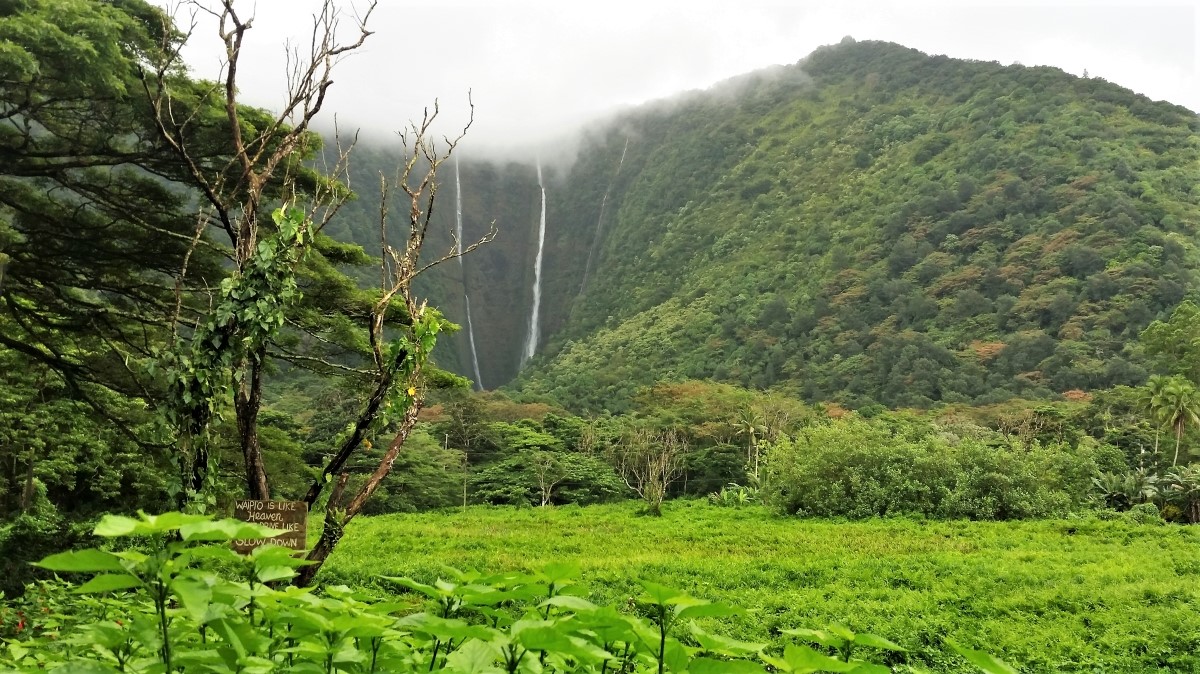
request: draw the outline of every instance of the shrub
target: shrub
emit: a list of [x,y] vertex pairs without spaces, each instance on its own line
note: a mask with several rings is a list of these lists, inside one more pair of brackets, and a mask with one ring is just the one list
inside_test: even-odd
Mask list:
[[27,512],[0,526],[0,593],[10,597],[22,595],[26,584],[35,579],[49,577],[47,573],[29,564],[51,553],[82,544],[86,539],[88,525],[74,523],[61,516],[46,497],[45,487],[37,482],[33,504]]
[[1132,507],[1124,516],[1126,520],[1132,523],[1142,525],[1161,525],[1165,524],[1164,518],[1158,506],[1153,503],[1141,503]]
[[870,421],[852,418],[804,429],[794,437],[775,443],[767,453],[766,500],[782,513],[821,516],[867,517],[917,514],[939,518],[1012,519],[1060,515],[1094,505],[1092,478],[1111,461],[1112,449],[1086,442],[1075,447],[1065,444],[1014,443],[981,428],[959,435],[932,424],[885,418]]
[[[486,465],[470,476],[469,498],[472,502],[499,505],[540,505],[542,485],[553,481],[549,502],[558,505],[570,503],[584,505],[615,500],[628,494],[629,490],[607,463],[599,457],[569,452],[519,451],[502,460]],[[554,458],[554,464],[548,471],[543,459],[549,456]]]

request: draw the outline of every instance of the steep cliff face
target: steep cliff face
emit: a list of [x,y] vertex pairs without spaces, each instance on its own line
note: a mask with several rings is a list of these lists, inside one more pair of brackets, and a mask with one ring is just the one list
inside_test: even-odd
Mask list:
[[[453,293],[431,293],[435,302],[452,321],[465,325],[465,307],[460,299],[464,292],[471,298],[476,347],[483,386],[493,388],[513,380],[521,365],[521,347],[526,334],[531,301],[539,206],[539,195],[534,167],[518,164],[498,165],[474,162],[464,152],[460,171],[464,219],[464,240],[471,243],[484,235],[493,221],[498,232],[495,241],[478,249],[463,259],[462,274],[456,265],[438,269],[438,275],[455,277],[458,286]],[[444,364],[467,377],[472,375],[469,335],[461,330],[448,340],[453,346],[454,360],[439,355]],[[439,232],[448,231],[450,213],[443,209],[438,220]],[[446,184],[443,176],[443,195],[448,195],[454,186]]]
[[[771,69],[625,113],[586,134],[570,166],[545,166],[546,219],[538,352],[513,385],[531,395],[550,395],[581,409],[619,409],[637,387],[662,379],[707,377],[851,404],[925,405],[938,401],[982,401],[1139,381],[1145,374],[1133,341],[1143,327],[1194,290],[1198,260],[1192,243],[1200,217],[1195,171],[1200,156],[1197,117],[1183,108],[1146,99],[1104,81],[1075,78],[1058,70],[958,61],[883,43],[856,43],[820,50],[796,65]],[[541,192],[533,164],[482,164],[463,154],[461,169],[466,239],[476,238],[494,218],[501,236],[458,266],[443,266],[425,284],[452,321],[465,322],[463,276],[471,299],[482,378],[489,388],[509,383],[517,374],[529,327]],[[462,374],[471,372],[468,338],[460,332],[441,361]],[[453,208],[443,208],[437,221],[444,232],[453,229]]]

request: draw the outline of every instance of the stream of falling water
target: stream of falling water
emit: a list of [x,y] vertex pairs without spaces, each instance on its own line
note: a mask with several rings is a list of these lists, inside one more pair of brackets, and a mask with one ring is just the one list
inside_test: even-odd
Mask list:
[[[465,267],[463,257],[459,256],[458,260],[460,267],[460,275],[462,279],[466,316],[466,320],[474,374],[474,379],[477,390],[483,390],[483,385],[480,369],[473,326],[470,301],[465,274]],[[456,233],[460,250],[464,247],[462,193],[459,169],[459,163],[456,156],[455,161],[456,205]]]
[[541,295],[541,279],[544,241],[546,226],[546,191],[543,183],[542,170],[539,159],[537,163],[537,173],[538,183],[541,194],[540,216],[537,253],[535,260],[535,278],[533,286],[533,299],[529,333],[522,361],[522,364],[532,358],[537,349],[539,329],[539,315]]
[[616,170],[602,198],[596,227],[594,232],[592,244],[589,248],[589,252],[586,261],[579,293],[581,295],[585,292],[591,268],[600,240],[605,213],[608,199],[623,165],[629,145],[629,137],[627,136]]

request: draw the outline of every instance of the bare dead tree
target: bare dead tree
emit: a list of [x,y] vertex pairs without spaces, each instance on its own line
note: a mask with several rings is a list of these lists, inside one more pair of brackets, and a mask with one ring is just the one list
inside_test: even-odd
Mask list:
[[627,432],[619,443],[610,450],[610,461],[627,486],[646,502],[648,511],[655,515],[661,515],[661,507],[671,485],[684,474],[684,458],[687,448],[687,442],[679,432],[673,429],[657,433],[643,428]]
[[[473,102],[468,122],[456,138],[445,137],[439,147],[430,130],[440,111],[435,101],[432,112],[427,109],[420,124],[414,123],[400,136],[405,158],[392,181],[381,175],[380,237],[383,256],[381,295],[371,314],[369,335],[375,370],[373,390],[351,430],[306,494],[305,500],[312,509],[333,475],[342,474],[349,459],[358,452],[370,428],[383,417],[391,421],[395,429],[392,439],[376,466],[344,507],[327,509],[320,539],[306,557],[310,564],[302,568],[294,583],[301,586],[309,585],[342,536],[343,528],[358,514],[388,474],[413,428],[423,404],[423,369],[437,333],[444,324],[439,313],[413,294],[412,281],[428,269],[466,254],[493,240],[496,234],[494,223],[482,238],[466,246],[454,236],[450,250],[427,263],[421,260],[421,252],[435,207],[438,188],[436,176],[441,165],[449,159],[475,119]],[[401,249],[390,244],[388,203],[390,194],[398,188],[408,197],[407,236]],[[405,315],[399,337],[388,342],[384,329],[393,310]]]
[[[161,58],[142,72],[142,81],[160,139],[178,156],[211,212],[211,220],[231,241],[234,279],[246,275],[262,239],[262,213],[265,203],[274,199],[295,202],[298,192],[297,177],[303,170],[300,161],[312,148],[311,123],[322,109],[336,63],[362,46],[371,33],[365,27],[377,4],[373,0],[362,15],[355,18],[355,38],[344,43],[337,40],[340,14],[332,0],[326,0],[314,16],[307,54],[295,48],[289,56],[288,93],[280,112],[271,119],[248,115],[237,99],[242,47],[254,19],[243,15],[234,0],[220,0],[214,8],[195,0],[184,3],[192,9],[192,23],[183,40],[172,42],[174,33],[166,29]],[[232,366],[233,399],[248,494],[253,498],[269,499],[270,487],[258,440],[258,414],[262,404],[263,368],[268,351],[265,340],[237,352]],[[196,16],[204,12],[214,17],[226,52],[218,85],[203,91],[177,90],[182,63],[179,50],[196,26]],[[188,399],[182,442],[191,464],[191,490],[200,491],[207,471],[207,451],[194,436],[202,434],[211,416],[211,400]],[[348,194],[336,180],[345,173],[349,150],[340,148],[338,161],[331,178],[310,189],[309,227],[315,234],[329,221]],[[245,327],[236,318],[224,320],[221,330],[231,344]],[[216,134],[203,113],[215,107],[223,110],[225,124]],[[197,147],[219,136],[224,165],[212,165],[212,149]],[[311,239],[300,238],[289,246],[303,249]],[[181,286],[187,271],[187,257],[178,278]],[[294,266],[297,257],[281,256]]]

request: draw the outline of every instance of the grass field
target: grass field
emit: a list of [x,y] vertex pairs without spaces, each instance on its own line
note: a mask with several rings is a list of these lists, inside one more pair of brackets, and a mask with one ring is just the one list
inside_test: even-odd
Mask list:
[[777,517],[760,508],[725,509],[698,502],[670,502],[662,519],[638,515],[637,504],[537,509],[472,508],[462,511],[356,519],[322,575],[323,581],[389,588],[380,575],[410,575],[429,582],[446,566],[492,572],[535,569],[555,560],[577,563],[594,601],[628,607],[639,593],[638,578],[675,586],[700,597],[742,607],[744,612],[720,625],[727,636],[779,643],[779,630],[840,623],[891,638],[912,651],[906,661],[941,671],[969,671],[942,643],[943,636],[991,651],[1028,672],[1200,672],[1200,527],[1138,525],[1121,521],[953,522],[886,520],[859,522],[812,521]]

